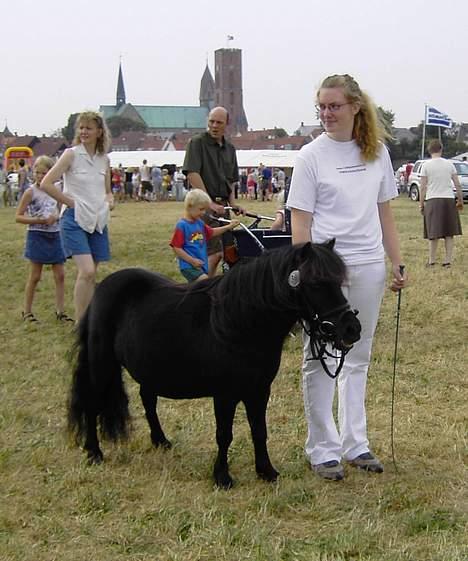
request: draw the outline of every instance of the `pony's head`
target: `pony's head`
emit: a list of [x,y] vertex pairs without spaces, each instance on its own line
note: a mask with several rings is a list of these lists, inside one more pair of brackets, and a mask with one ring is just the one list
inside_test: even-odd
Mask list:
[[298,248],[295,267],[290,271],[288,278],[289,287],[295,296],[299,309],[301,317],[308,325],[307,329],[311,338],[320,343],[331,343],[336,349],[346,351],[360,338],[361,326],[356,311],[352,311],[342,291],[342,286],[346,279],[346,267],[342,259],[334,250],[335,240],[320,244],[307,243]]

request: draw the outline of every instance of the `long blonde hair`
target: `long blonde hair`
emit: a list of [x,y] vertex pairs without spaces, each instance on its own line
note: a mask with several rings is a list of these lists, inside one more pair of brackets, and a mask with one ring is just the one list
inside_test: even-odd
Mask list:
[[360,108],[354,119],[354,124],[352,133],[352,137],[360,148],[362,156],[365,161],[372,161],[376,159],[380,150],[380,142],[384,142],[390,138],[389,134],[386,130],[380,119],[375,105],[367,94],[361,90],[359,85],[354,78],[347,74],[342,75],[331,75],[324,79],[317,93],[317,101],[321,88],[342,88],[344,94],[347,100],[352,103],[358,103]]
[[78,115],[75,124],[75,135],[73,141],[73,145],[77,145],[80,144],[80,133],[79,128],[81,123],[93,121],[99,129],[103,132],[97,140],[96,145],[96,153],[101,154],[106,154],[110,146],[110,140],[111,136],[105,121],[101,113],[94,111],[85,111]]

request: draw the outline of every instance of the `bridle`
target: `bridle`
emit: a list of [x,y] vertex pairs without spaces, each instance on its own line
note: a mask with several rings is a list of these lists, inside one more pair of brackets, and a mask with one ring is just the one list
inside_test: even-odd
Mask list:
[[[309,338],[309,352],[310,356],[305,359],[306,361],[315,360],[319,360],[326,374],[332,379],[336,379],[342,369],[346,355],[352,347],[340,350],[332,348],[332,353],[330,350],[330,339],[334,333],[337,325],[342,319],[345,314],[350,311],[356,316],[358,312],[351,309],[347,302],[343,304],[325,312],[319,315],[317,313],[309,320],[300,319],[299,322]],[[293,270],[288,277],[288,283],[291,288],[296,289],[300,286],[301,279],[300,270]],[[339,361],[335,372],[331,372],[326,363],[326,358],[332,358]],[[325,319],[338,314],[334,322]]]
[[[352,346],[341,350],[330,348],[330,338],[336,330],[336,326],[347,312],[351,311],[350,305],[346,303],[320,315],[316,314],[311,320],[307,321],[302,319],[299,321],[309,339],[309,356],[304,360],[319,360],[325,373],[332,379],[336,379],[343,367],[346,355],[351,350]],[[325,358],[332,358],[338,360],[337,369],[333,372],[329,369]],[[325,319],[333,314],[339,314],[334,322]],[[357,310],[352,311],[357,316]]]

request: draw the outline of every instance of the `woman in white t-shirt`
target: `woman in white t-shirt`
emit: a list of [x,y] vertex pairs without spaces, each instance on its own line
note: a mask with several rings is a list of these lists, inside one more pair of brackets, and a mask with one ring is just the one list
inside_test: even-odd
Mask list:
[[362,328],[361,339],[348,354],[342,371],[338,379],[338,429],[333,414],[333,404],[336,382],[327,376],[318,361],[308,360],[309,338],[304,334],[303,389],[308,432],[305,450],[313,470],[324,479],[341,480],[344,476],[342,458],[354,466],[377,474],[383,471],[383,466],[370,450],[367,436],[365,402],[365,391],[373,337],[384,289],[386,275],[384,253],[388,256],[392,264],[393,277],[391,288],[396,291],[404,287],[406,276],[401,273],[401,259],[398,237],[390,203],[398,195],[388,151],[382,142],[386,135],[379,121],[375,106],[350,75],[334,75],[325,79],[317,93],[317,107],[325,132],[315,140],[301,149],[296,160],[287,203],[291,213],[293,243],[320,242],[336,238],[335,248],[347,264],[348,279],[343,291],[352,308],[358,309]]
[[[445,260],[442,264],[443,267],[450,267],[452,259],[454,242],[453,236],[462,234],[460,219],[457,210],[463,210],[463,197],[459,180],[454,164],[441,157],[443,148],[441,142],[433,139],[429,144],[428,149],[431,159],[423,164],[421,171],[421,181],[420,208],[424,218],[424,238],[429,240],[429,258],[427,266],[434,266],[437,252],[438,239],[444,238],[445,244]],[[452,185],[452,180],[457,190],[457,203],[454,205],[454,195]]]

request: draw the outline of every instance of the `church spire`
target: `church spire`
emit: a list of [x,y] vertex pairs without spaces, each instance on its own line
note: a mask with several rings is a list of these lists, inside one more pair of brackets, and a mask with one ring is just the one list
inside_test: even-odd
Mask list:
[[207,107],[210,111],[214,106],[215,83],[211,73],[207,61],[205,70],[201,80],[199,101],[201,107]]
[[117,86],[116,101],[116,108],[118,109],[123,105],[125,105],[126,101],[125,91],[123,77],[121,60],[120,59],[119,67],[118,82]]

